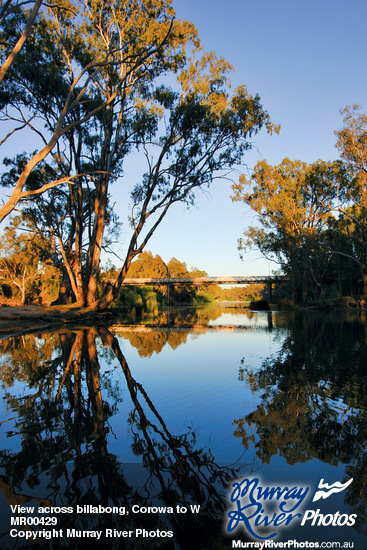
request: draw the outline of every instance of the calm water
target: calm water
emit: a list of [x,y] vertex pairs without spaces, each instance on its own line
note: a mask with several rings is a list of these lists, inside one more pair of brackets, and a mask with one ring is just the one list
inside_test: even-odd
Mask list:
[[[357,514],[355,526],[295,526],[282,527],[274,540],[354,542],[357,549],[366,548],[367,417],[367,324],[361,316],[349,314],[250,312],[219,309],[181,312],[131,325],[124,321],[111,327],[81,328],[25,335],[1,340],[0,502],[1,508],[0,548],[98,548],[98,542],[65,536],[68,527],[83,530],[127,529],[174,531],[174,537],[107,538],[99,546],[105,548],[231,548],[231,540],[226,533],[229,489],[236,478],[259,477],[263,486],[308,486],[314,490],[321,476],[327,483],[353,481],[347,489],[303,509],[321,509],[322,514]],[[38,507],[74,507],[70,513],[53,514],[64,536],[30,542],[10,535],[11,505],[31,506]],[[132,506],[173,506],[175,513],[127,514],[77,513],[76,506],[118,506],[130,511]],[[200,505],[200,513],[176,514],[176,506]],[[248,541],[246,529],[239,527],[233,535],[236,540]],[[46,529],[41,525],[27,530]]]

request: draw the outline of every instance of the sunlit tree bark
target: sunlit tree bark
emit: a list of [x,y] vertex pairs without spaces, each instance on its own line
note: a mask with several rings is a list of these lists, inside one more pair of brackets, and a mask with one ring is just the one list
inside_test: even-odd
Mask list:
[[[42,3],[43,0],[36,0],[32,9],[29,15],[23,31],[21,35],[14,46],[11,51],[2,65],[0,69],[0,82],[2,81],[8,69],[16,57],[19,53],[24,43],[28,37],[31,31],[32,27]],[[1,12],[1,20],[8,14],[6,8],[2,14]],[[8,3],[11,4],[11,2]]]

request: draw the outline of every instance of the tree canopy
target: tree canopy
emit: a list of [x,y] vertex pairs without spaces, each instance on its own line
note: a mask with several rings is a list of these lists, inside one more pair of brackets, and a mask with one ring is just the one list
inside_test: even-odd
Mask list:
[[285,274],[289,276],[292,296],[296,301],[305,303],[310,299],[325,298],[327,288],[338,288],[339,295],[343,294],[343,286],[355,286],[355,269],[351,268],[351,262],[358,265],[360,276],[359,292],[367,293],[367,249],[366,202],[367,118],[357,106],[343,108],[344,127],[334,133],[339,137],[336,145],[342,158],[329,162],[319,160],[310,164],[298,160],[294,161],[286,158],[277,166],[270,166],[265,159],[256,164],[250,177],[241,174],[238,184],[233,185],[233,200],[244,202],[257,214],[256,222],[248,227],[239,241],[239,248],[242,253],[251,248],[259,249],[265,257],[278,263]]
[[332,252],[351,261],[357,266],[362,278],[363,283],[362,290],[365,295],[367,291],[367,115],[360,112],[360,108],[357,104],[352,107],[348,106],[341,111],[344,124],[342,129],[335,132],[338,139],[336,145],[344,162],[347,166],[350,172],[347,200],[344,205],[337,204],[339,216],[335,225],[339,238]]
[[[8,168],[1,180],[3,185],[11,189],[11,195],[0,211],[1,220],[20,203],[24,209],[24,214],[36,233],[47,235],[55,252],[55,260],[63,266],[64,286],[79,305],[104,309],[114,300],[134,258],[142,252],[169,209],[178,202],[194,204],[196,189],[210,185],[212,181],[242,163],[245,152],[252,146],[251,138],[264,126],[270,133],[275,130],[257,95],[252,96],[243,85],[230,93],[230,65],[224,60],[202,50],[194,27],[190,22],[175,20],[175,13],[169,0],[106,1],[102,4],[93,0],[64,1],[60,4],[43,6],[20,53],[8,68],[0,90],[0,106],[3,118],[11,129],[5,139],[12,140],[15,133],[25,129],[34,133],[40,145],[36,151],[20,152],[12,159],[4,159]],[[115,214],[109,193],[111,182],[128,188],[131,194],[130,237],[126,255],[115,283],[98,296],[101,251],[108,246],[106,228],[116,226]],[[2,22],[2,36],[17,38],[29,13],[19,7],[10,18]],[[137,150],[141,165],[145,164],[140,181],[133,183],[124,174],[124,164],[129,153]]]
[[245,231],[244,236],[239,242],[240,251],[255,245],[267,258],[276,260],[291,278],[294,297],[298,292],[303,301],[307,300],[308,288],[310,283],[321,285],[323,275],[327,269],[328,257],[325,253],[325,231],[333,210],[338,188],[343,176],[342,166],[338,163],[329,163],[318,161],[310,165],[300,161],[292,161],[286,158],[277,166],[271,166],[265,161],[259,161],[255,167],[250,180],[241,175],[238,185],[234,186],[234,200],[245,201],[258,215],[258,225],[251,226]]

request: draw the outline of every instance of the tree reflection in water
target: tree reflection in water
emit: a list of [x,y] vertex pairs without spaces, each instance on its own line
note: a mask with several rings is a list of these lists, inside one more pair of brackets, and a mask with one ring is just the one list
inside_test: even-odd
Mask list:
[[[134,379],[117,340],[105,327],[64,332],[58,335],[37,337],[29,335],[3,341],[1,380],[6,389],[6,400],[11,410],[17,413],[16,428],[21,439],[21,449],[16,451],[6,449],[0,453],[1,485],[9,505],[30,500],[42,502],[46,499],[51,506],[70,506],[83,505],[101,506],[164,505],[168,506],[200,504],[200,514],[134,514],[114,516],[110,514],[81,515],[73,513],[59,515],[58,528],[99,529],[114,528],[124,530],[139,528],[150,530],[174,530],[174,538],[181,548],[201,548],[220,534],[221,514],[225,505],[223,489],[236,474],[234,468],[222,468],[217,465],[211,452],[198,447],[194,429],[178,436],[171,434],[166,422],[159,413],[141,384]],[[114,415],[122,399],[119,385],[111,383],[110,376],[101,376],[96,341],[97,337],[102,339],[104,359],[111,365],[116,358],[127,385],[133,407],[128,418],[133,440],[133,453],[141,458],[140,477],[136,486],[128,481],[119,458],[108,450],[109,419]],[[173,548],[172,539],[133,539],[103,540],[102,548],[150,547]],[[89,540],[57,538],[48,543],[51,548],[91,548]],[[9,389],[18,379],[26,383],[30,394],[14,397]],[[38,496],[33,497],[21,495],[30,492]],[[217,540],[217,548],[221,547],[221,542]],[[31,548],[29,541],[24,547]]]
[[[194,429],[175,435],[170,428],[171,420],[143,384],[135,379],[115,336],[105,328],[62,331],[53,335],[25,336],[0,341],[0,376],[11,418],[1,427],[7,429],[6,449],[0,453],[0,488],[9,504],[23,504],[31,500],[53,506],[99,505],[131,507],[132,503],[147,506],[160,504],[168,506],[201,504],[200,514],[130,514],[126,516],[103,514],[61,514],[58,528],[99,529],[112,528],[121,529],[173,530],[178,548],[229,547],[221,533],[221,516],[226,507],[224,489],[237,474],[234,468],[219,468],[209,448],[202,449]],[[354,481],[343,495],[351,513],[358,513],[357,530],[366,533],[367,511],[365,488],[367,479],[366,374],[366,325],[361,318],[331,320],[326,315],[268,314],[258,326],[273,340],[279,339],[279,351],[266,359],[258,369],[250,368],[243,359],[240,370],[240,380],[257,396],[251,414],[231,413],[230,419],[235,418],[235,433],[246,449],[252,444],[262,463],[268,463],[278,454],[291,465],[314,459],[332,465],[345,464],[345,481],[352,477]],[[133,332],[126,326],[124,337],[136,346],[140,356],[149,357],[167,344],[173,349],[188,340],[189,327],[170,332],[170,326]],[[112,432],[123,407],[128,409],[128,437],[136,460],[134,466],[123,462],[119,454],[125,438]],[[154,547],[173,548],[172,539],[132,538],[103,542],[105,548]],[[50,548],[90,548],[90,541],[78,539],[54,539]],[[194,318],[192,324],[199,333],[212,329]],[[14,539],[6,547],[4,536],[0,541],[1,548],[14,547]],[[215,370],[208,367],[203,376],[212,375],[214,384]],[[237,335],[241,350],[246,339],[240,340],[247,329]],[[248,327],[248,338],[252,338],[251,322]]]
[[[284,322],[288,332],[279,352],[265,360],[259,370],[246,367],[246,359],[242,358],[239,376],[253,392],[260,395],[261,401],[253,412],[234,421],[236,437],[240,438],[246,450],[252,442],[261,461],[268,464],[274,455],[282,455],[290,465],[315,458],[330,465],[347,464],[345,481],[353,477],[354,481],[346,491],[345,501],[358,516],[355,528],[360,532],[367,533],[367,502],[365,489],[367,480],[367,455],[366,451],[367,435],[367,389],[366,366],[367,359],[366,326],[363,319],[354,318],[349,321],[318,315],[296,314],[292,317],[284,316]],[[276,320],[279,328],[280,317]]]

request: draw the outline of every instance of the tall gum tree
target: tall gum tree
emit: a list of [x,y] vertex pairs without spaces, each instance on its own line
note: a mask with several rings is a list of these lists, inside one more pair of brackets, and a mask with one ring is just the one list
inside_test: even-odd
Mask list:
[[[10,67],[14,60],[21,50],[24,43],[27,39],[32,29],[33,24],[37,16],[39,10],[42,4],[43,0],[36,0],[32,8],[24,25],[24,27],[19,37],[14,44],[4,44],[0,54],[2,63],[0,69],[0,84],[3,79],[9,67]],[[0,10],[0,24],[17,8],[17,4],[10,1],[6,1],[1,3]]]
[[363,281],[362,288],[363,295],[367,295],[367,115],[362,113],[359,105],[348,106],[341,110],[344,122],[342,129],[335,131],[337,138],[336,146],[340,153],[342,159],[350,170],[348,193],[348,200],[338,208],[340,216],[338,221],[337,228],[345,244],[344,249],[339,248],[332,250],[336,254],[348,258],[358,266]]
[[164,110],[164,134],[158,125],[156,132],[148,147],[143,145],[146,160],[147,170],[141,182],[136,184],[131,194],[132,206],[130,221],[132,234],[124,263],[114,285],[107,288],[105,294],[96,304],[96,308],[105,308],[117,297],[119,290],[134,257],[142,251],[170,208],[178,202],[190,205],[194,203],[196,190],[209,185],[242,162],[245,151],[251,147],[250,138],[265,125],[270,133],[276,129],[271,123],[268,115],[263,109],[258,96],[251,96],[244,86],[239,87],[231,96],[228,91],[228,73],[231,67],[222,59],[218,59],[212,54],[205,54],[195,60],[191,59],[178,78],[180,89],[176,91],[161,87],[156,91]]
[[[29,157],[17,179],[12,184],[12,193],[0,209],[0,222],[13,211],[20,201],[29,199],[65,182],[72,184],[80,175],[76,174],[64,176],[32,189],[26,188],[28,178],[37,165],[55,152],[60,140],[102,112],[111,112],[115,101],[126,83],[134,81],[137,70],[151,66],[158,66],[150,61],[161,53],[169,42],[170,47],[178,47],[183,38],[183,28],[176,33],[172,29],[173,12],[167,2],[158,0],[147,2],[91,2],[82,0],[71,2],[63,0],[56,5],[48,5],[40,15],[20,54],[9,67],[0,92],[0,105],[3,120],[12,125],[11,130],[3,139],[2,143],[24,128],[31,129],[40,137],[42,147]],[[11,19],[3,21],[1,37],[4,41],[19,35],[19,21],[26,19],[27,13],[18,10]],[[103,85],[103,77],[107,74],[117,81],[115,86],[99,94],[95,91]],[[46,133],[34,122],[39,119],[45,124]]]
[[233,200],[245,202],[257,215],[258,224],[250,226],[244,233],[244,237],[239,240],[239,249],[243,252],[251,248],[259,249],[265,257],[279,263],[285,273],[290,276],[293,298],[303,302],[307,301],[311,284],[323,291],[323,276],[326,271],[330,256],[325,248],[327,244],[325,240],[329,220],[335,210],[337,197],[344,200],[345,192],[345,172],[340,162],[331,162],[317,161],[309,165],[298,160],[294,161],[285,158],[278,166],[271,166],[264,160],[257,163],[250,178],[244,175],[240,176],[239,183],[233,186],[234,193]]
[[[68,188],[57,196],[65,195],[64,212],[58,219],[48,212],[47,217],[54,235],[77,302],[82,305],[95,294],[101,248],[106,220],[108,189],[112,172],[121,171],[121,163],[139,127],[138,103],[149,103],[149,88],[153,79],[167,71],[175,71],[184,61],[184,49],[189,40],[198,47],[195,30],[192,24],[174,20],[174,13],[168,2],[155,0],[143,2],[77,2],[65,11],[50,8],[44,17],[40,17],[32,40],[27,41],[24,53],[14,65],[2,97],[6,117],[16,123],[18,117],[40,137],[45,147],[29,157],[23,156],[24,163],[18,162],[19,171],[11,170],[2,180],[8,187],[17,182],[10,198],[3,208],[4,216],[22,199],[38,198],[44,190],[68,182]],[[30,176],[42,172],[50,176],[51,170],[38,169],[49,152],[55,168],[51,181]],[[89,241],[88,260],[83,267],[83,237],[86,233]],[[34,122],[26,119],[25,111],[45,124],[47,132],[42,132]],[[37,200],[37,209],[40,202],[44,208],[47,201]],[[33,68],[36,61],[39,72],[35,73]],[[59,226],[67,219],[67,228]]]
[[[109,12],[104,5],[102,12],[99,3],[90,3],[90,9],[86,14],[88,24],[92,20],[95,33],[98,38],[97,44],[103,55],[106,48],[118,51],[119,72],[112,70],[103,72],[96,88],[97,96],[112,95],[118,89],[116,98],[96,121],[96,134],[102,138],[93,142],[90,152],[95,168],[100,174],[94,181],[95,193],[93,226],[89,241],[88,256],[85,272],[84,290],[85,302],[89,306],[95,302],[98,278],[100,269],[100,259],[106,222],[109,186],[111,181],[111,176],[116,177],[121,174],[123,161],[132,144],[149,139],[157,123],[159,105],[153,94],[155,80],[168,72],[176,72],[185,61],[185,49],[190,41],[198,45],[195,29],[191,24],[183,21],[174,21],[174,13],[168,2],[162,1],[153,2],[133,2],[112,4]],[[86,35],[90,36],[90,25],[86,24]],[[103,30],[108,28],[108,34]]]
[[[213,55],[200,52],[195,30],[191,23],[176,20],[169,2],[156,0],[118,2],[78,2],[79,14],[72,26],[57,13],[52,12],[51,23],[40,18],[37,28],[42,40],[26,42],[24,48],[33,54],[39,48],[39,59],[43,64],[52,110],[42,96],[39,75],[27,74],[26,55],[19,57],[23,62],[22,70],[13,75],[18,103],[13,108],[25,103],[24,95],[51,133],[58,122],[59,105],[63,106],[76,74],[82,66],[83,76],[75,87],[73,108],[66,113],[65,122],[48,162],[41,162],[33,168],[33,175],[42,173],[49,178],[54,171],[54,178],[60,185],[51,189],[47,195],[40,195],[46,184],[44,179],[28,176],[27,184],[35,199],[27,202],[27,208],[39,230],[48,232],[63,263],[76,301],[79,305],[103,309],[115,299],[132,261],[144,248],[171,206],[179,202],[193,205],[196,189],[207,185],[242,163],[244,154],[252,145],[252,138],[264,125],[270,133],[275,129],[257,96],[251,96],[243,86],[229,94],[229,64]],[[96,293],[106,226],[113,213],[109,200],[109,185],[115,178],[120,186],[132,185],[128,178],[122,177],[125,157],[136,145],[146,162],[146,170],[142,180],[132,187],[130,225],[132,233],[123,265],[115,283],[107,287],[102,297]],[[168,74],[178,79],[172,89],[164,85],[163,77]],[[24,157],[25,168],[18,162],[22,174],[30,162]],[[49,77],[51,73],[59,85],[55,87]]]

